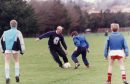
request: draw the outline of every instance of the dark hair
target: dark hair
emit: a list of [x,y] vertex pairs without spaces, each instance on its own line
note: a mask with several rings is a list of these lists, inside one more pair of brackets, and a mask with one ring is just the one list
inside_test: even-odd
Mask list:
[[73,31],[71,34],[72,38],[73,36],[77,36],[78,34],[78,32],[77,31]]

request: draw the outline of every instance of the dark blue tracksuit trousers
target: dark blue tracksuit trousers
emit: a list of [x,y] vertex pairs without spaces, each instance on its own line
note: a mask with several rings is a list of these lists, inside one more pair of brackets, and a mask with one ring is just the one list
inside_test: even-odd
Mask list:
[[72,57],[72,61],[73,59],[74,63],[78,63],[78,61],[77,57],[81,54],[82,55],[82,59],[84,63],[86,66],[90,64],[89,63],[86,57],[87,51],[85,47],[81,47],[83,48],[78,48],[77,50],[73,52]]
[[67,63],[68,61],[68,59],[65,53],[62,48],[59,47],[55,48],[51,48],[53,47],[49,48],[50,50],[50,52],[54,59],[58,64],[61,68],[62,67],[62,63],[59,57],[59,56],[63,58],[64,63]]

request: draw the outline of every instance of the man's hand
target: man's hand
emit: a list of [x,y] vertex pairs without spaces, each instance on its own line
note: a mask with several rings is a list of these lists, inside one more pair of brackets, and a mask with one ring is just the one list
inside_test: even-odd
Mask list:
[[65,49],[65,54],[68,55],[68,51],[66,50]]
[[77,47],[76,46],[74,50],[77,51]]
[[21,50],[20,53],[22,56],[24,54]]
[[90,52],[88,48],[87,50],[88,54]]

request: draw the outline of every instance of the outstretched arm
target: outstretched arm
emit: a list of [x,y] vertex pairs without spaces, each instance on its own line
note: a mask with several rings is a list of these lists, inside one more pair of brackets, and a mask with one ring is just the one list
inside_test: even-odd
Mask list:
[[48,32],[39,36],[38,38],[40,39],[45,38],[49,38],[51,36],[52,32],[53,31],[49,32]]

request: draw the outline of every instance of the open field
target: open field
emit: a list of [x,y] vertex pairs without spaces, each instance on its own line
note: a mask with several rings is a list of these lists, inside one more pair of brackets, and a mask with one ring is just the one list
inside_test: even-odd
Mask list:
[[[36,42],[34,38],[27,38],[25,39],[26,49],[26,53],[22,56],[20,58],[21,70],[21,74],[20,79],[21,77],[21,82],[18,84],[104,84],[105,79],[106,81],[107,73],[107,68],[108,62],[104,60],[103,53],[104,46],[106,38],[104,35],[105,34],[101,34],[97,33],[99,34],[90,34],[86,36],[87,39],[90,45],[90,53],[88,53],[87,57],[90,63],[90,69],[87,69],[84,65],[82,61],[80,55],[79,58],[81,65],[78,70],[74,70],[74,65],[71,59],[71,55],[75,47],[74,46],[71,37],[65,37],[65,40],[68,46],[68,57],[72,67],[68,69],[62,69],[57,67],[57,65],[53,60],[49,52],[47,43],[47,39],[44,39],[38,42]],[[122,84],[119,67],[117,62],[115,62],[113,73],[113,75],[112,84]],[[0,55],[0,84],[5,84],[4,75],[4,57],[1,53]],[[130,83],[130,58],[126,59],[128,60],[125,60],[127,74],[127,78]],[[14,63],[12,58],[11,65],[11,84],[16,84],[14,78],[14,67],[13,65]],[[130,35],[127,33],[122,33],[124,34],[130,49]]]

